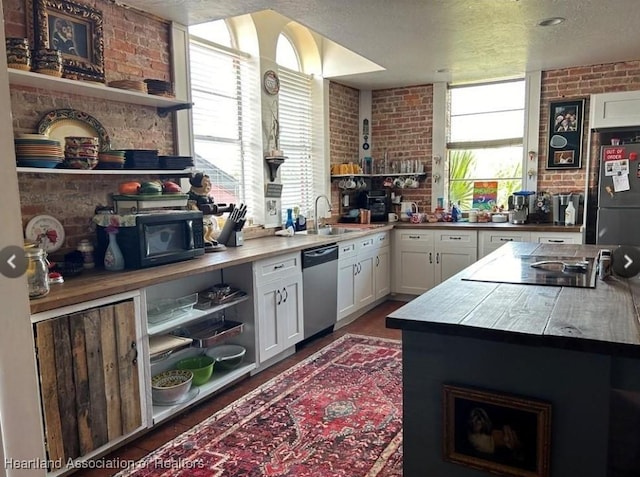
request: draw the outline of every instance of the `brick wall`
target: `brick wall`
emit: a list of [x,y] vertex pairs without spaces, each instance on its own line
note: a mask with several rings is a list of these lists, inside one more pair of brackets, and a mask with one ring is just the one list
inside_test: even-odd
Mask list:
[[[588,173],[589,190],[593,190],[597,184],[597,159],[599,155],[599,142],[597,133],[590,137],[589,113],[590,107],[588,98],[592,94],[640,90],[640,61],[628,61],[630,62],[613,63],[563,69],[543,72],[542,77],[540,120],[540,136],[538,170],[538,189],[552,193],[575,191],[584,191],[585,179]],[[583,134],[582,161],[583,167],[579,169],[559,170],[546,170],[549,133],[549,102],[568,101],[585,98],[585,106]],[[587,171],[586,166],[587,148],[591,149],[591,168]]]
[[[329,145],[330,165],[353,162],[357,164],[359,160],[359,90],[354,89],[334,82],[330,82],[329,91]],[[332,216],[335,221],[339,218],[340,210],[341,192],[336,181],[332,181],[331,188]]]
[[[385,150],[388,154],[388,161],[405,160],[417,160],[424,163],[426,172],[431,176],[432,136],[433,112],[433,85],[425,85],[402,88],[372,91],[372,111],[371,126],[372,146],[371,153],[374,160],[383,160]],[[418,188],[406,189],[396,189],[396,193],[402,194],[402,200],[409,200],[417,203],[421,211],[431,209],[431,180],[421,180]]]
[[[65,108],[77,109],[88,113],[100,122],[110,136],[112,148],[158,149],[161,154],[173,154],[173,125],[171,116],[160,118],[156,113],[156,108],[11,85],[12,116],[15,133],[35,132],[40,119],[51,110]],[[168,23],[143,13],[117,6],[112,2],[97,0],[86,4],[102,12],[103,18],[104,59],[106,81],[149,78],[171,80],[171,61],[169,53],[170,29]],[[116,191],[120,182],[146,178],[134,176],[35,174],[19,174],[19,186],[23,226],[35,215],[48,214],[60,219],[66,232],[65,249],[73,248],[81,238],[93,238],[88,222],[96,205],[109,203],[109,193]],[[24,0],[4,0],[5,33],[7,37],[28,37]]]

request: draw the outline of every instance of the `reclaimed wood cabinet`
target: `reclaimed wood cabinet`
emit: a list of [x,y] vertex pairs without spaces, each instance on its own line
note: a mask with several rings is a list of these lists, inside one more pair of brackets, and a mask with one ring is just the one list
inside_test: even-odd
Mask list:
[[122,301],[36,322],[34,326],[34,332],[47,456],[51,462],[59,459],[63,462],[87,455],[113,441],[133,433],[143,427],[138,356],[138,334],[136,330],[136,315],[133,298]]

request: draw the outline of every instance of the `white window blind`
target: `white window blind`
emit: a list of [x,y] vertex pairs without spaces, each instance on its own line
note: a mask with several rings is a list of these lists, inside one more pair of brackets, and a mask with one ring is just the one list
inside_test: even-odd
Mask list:
[[196,157],[196,167],[210,176],[213,187],[211,194],[216,203],[245,203],[248,207],[248,215],[261,223],[264,215],[263,194],[263,170],[259,126],[259,111],[260,99],[254,86],[259,80],[255,63],[249,56],[192,36],[190,43],[190,65],[193,111],[194,142]]
[[281,181],[283,185],[282,198],[283,220],[286,216],[286,209],[299,206],[302,213],[312,209],[317,187],[314,186],[322,175],[322,164],[320,160],[314,161],[312,155],[312,77],[280,66],[279,70],[280,84],[279,101],[280,147],[287,158],[281,168]]

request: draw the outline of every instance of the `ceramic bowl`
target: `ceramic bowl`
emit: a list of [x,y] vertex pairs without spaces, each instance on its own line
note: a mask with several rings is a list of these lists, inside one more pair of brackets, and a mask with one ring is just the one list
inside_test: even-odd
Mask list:
[[215,362],[213,358],[205,355],[206,356],[199,356],[188,358],[181,360],[176,363],[176,368],[180,370],[190,370],[193,374],[193,385],[199,386],[207,382],[212,377]]
[[152,398],[154,403],[163,404],[169,404],[176,403],[186,395],[191,388],[193,377],[193,373],[189,370],[168,370],[152,377]]
[[90,158],[70,157],[66,157],[62,165],[66,168],[77,169],[84,169],[86,170],[93,169],[97,166],[98,162],[97,158]]
[[246,348],[242,347],[244,346],[228,344],[229,345],[223,345],[212,347],[206,351],[206,355],[214,359],[216,363],[216,367],[223,369],[231,369],[235,368],[241,364],[246,353]]

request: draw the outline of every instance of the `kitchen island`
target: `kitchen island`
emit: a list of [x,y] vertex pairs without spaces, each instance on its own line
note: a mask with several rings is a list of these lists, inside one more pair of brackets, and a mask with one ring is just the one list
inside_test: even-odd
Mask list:
[[404,475],[428,474],[461,477],[485,475],[482,471],[443,460],[443,385],[450,384],[549,402],[551,407],[550,473],[524,473],[515,475],[589,476],[593,477],[639,475],[640,369],[639,280],[610,277],[605,281],[595,279],[595,288],[519,284],[487,281],[482,271],[501,263],[512,264],[514,257],[527,256],[544,257],[595,258],[600,247],[593,245],[561,245],[526,243],[509,243],[396,311],[387,318],[387,327],[403,329],[404,403]]

